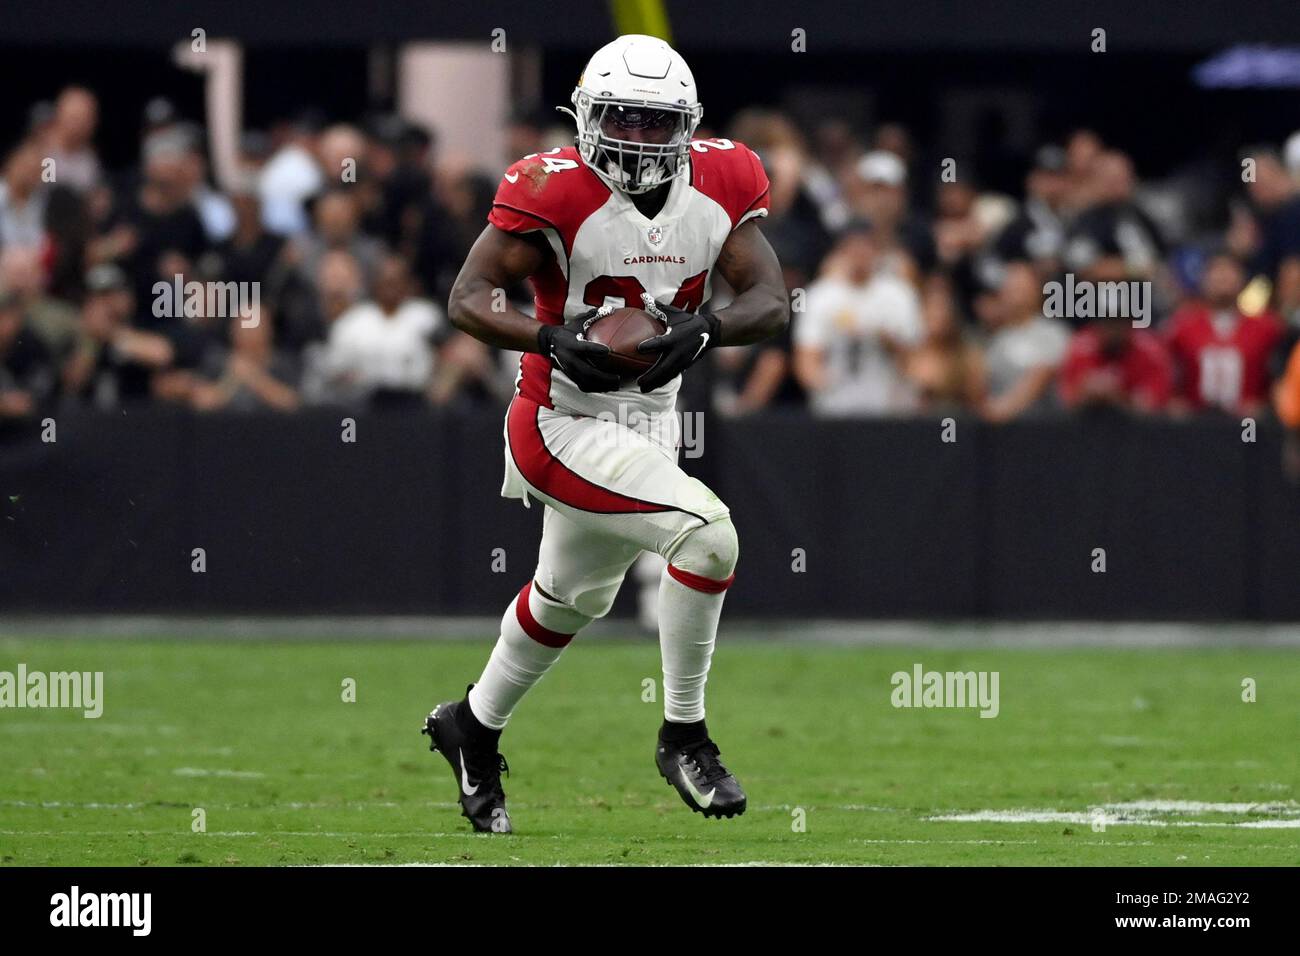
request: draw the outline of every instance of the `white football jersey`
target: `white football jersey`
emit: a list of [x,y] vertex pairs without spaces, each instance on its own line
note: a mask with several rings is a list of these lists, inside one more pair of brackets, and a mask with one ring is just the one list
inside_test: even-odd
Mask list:
[[794,345],[822,351],[827,377],[826,387],[809,397],[815,413],[826,416],[848,416],[894,414],[912,410],[916,400],[913,387],[907,382],[880,336],[888,336],[905,346],[915,346],[924,338],[919,299],[909,283],[896,276],[881,272],[862,285],[855,285],[838,278],[821,278],[810,285],[803,312],[796,321],[793,332]]
[[[538,321],[558,325],[601,305],[641,307],[641,294],[648,291],[656,301],[693,311],[709,300],[716,259],[732,230],[752,218],[767,215],[769,184],[758,157],[742,144],[724,139],[692,141],[689,170],[674,179],[662,210],[652,220],[645,217],[625,194],[606,185],[569,146],[526,157],[506,170],[488,219],[496,227],[515,234],[542,232],[554,253],[544,268],[532,277]],[[642,394],[635,383],[610,393],[584,393],[542,354],[526,353],[521,357],[517,394],[544,407],[579,415],[645,415],[652,418],[673,413],[680,377],[650,393]]]

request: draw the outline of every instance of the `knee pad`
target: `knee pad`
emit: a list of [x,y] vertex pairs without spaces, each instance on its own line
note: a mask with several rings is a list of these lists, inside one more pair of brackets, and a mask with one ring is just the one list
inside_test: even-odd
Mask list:
[[621,580],[613,585],[602,585],[590,587],[575,595],[573,602],[576,609],[590,619],[599,619],[604,617],[612,607],[622,582]]
[[534,591],[558,618],[566,615],[572,619],[570,625],[577,629],[606,615],[612,607],[622,581],[622,576],[611,582],[604,575],[598,580],[566,581],[562,584],[540,566],[536,572],[534,580],[555,599],[547,598],[534,587]]
[[734,526],[728,516],[699,527],[686,535],[668,558],[670,566],[678,570],[716,582],[726,581],[733,575],[738,559],[738,537]]
[[[591,618],[580,613],[574,608],[547,597],[539,589],[534,582],[530,581],[507,609],[502,624],[502,633],[510,633],[508,623],[515,617],[528,633],[530,619],[545,630],[564,635],[573,635],[591,622]],[[526,600],[527,610],[521,606]]]

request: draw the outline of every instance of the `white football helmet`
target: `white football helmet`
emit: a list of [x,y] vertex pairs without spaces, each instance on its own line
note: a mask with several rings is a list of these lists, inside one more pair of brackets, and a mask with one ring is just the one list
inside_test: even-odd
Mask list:
[[571,96],[576,112],[567,110],[577,122],[577,145],[582,159],[606,184],[630,194],[643,193],[660,186],[686,170],[689,145],[702,116],[693,76],[684,59],[660,38],[633,34],[622,36],[598,50],[589,61]]

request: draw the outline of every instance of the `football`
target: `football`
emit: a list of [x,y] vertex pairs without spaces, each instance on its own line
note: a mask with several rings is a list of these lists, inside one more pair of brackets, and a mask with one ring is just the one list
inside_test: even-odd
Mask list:
[[663,333],[666,329],[666,324],[643,310],[624,306],[597,320],[586,330],[585,337],[590,341],[605,345],[610,349],[610,353],[595,362],[599,367],[618,374],[623,385],[630,384],[647,371],[658,359],[657,354],[637,353],[637,347],[640,343]]

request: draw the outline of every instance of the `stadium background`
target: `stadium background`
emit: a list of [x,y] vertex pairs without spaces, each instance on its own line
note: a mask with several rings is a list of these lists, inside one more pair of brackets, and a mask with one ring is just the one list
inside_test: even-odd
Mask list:
[[[400,270],[359,282],[360,260],[384,270],[383,244],[399,246],[437,309],[506,163],[564,138],[550,133],[586,55],[620,31],[667,29],[698,75],[709,133],[757,132],[785,209],[763,225],[798,284],[814,285],[844,224],[836,196],[871,206],[905,197],[913,228],[891,263],[940,319],[947,289],[928,277],[951,274],[961,329],[937,354],[989,352],[1017,272],[941,266],[926,239],[996,249],[995,224],[1021,211],[1028,170],[1059,171],[1064,146],[1087,168],[1089,131],[1136,166],[1136,202],[1161,232],[1160,263],[1130,263],[1163,294],[1152,334],[1161,338],[1209,252],[1229,240],[1259,276],[1241,302],[1295,333],[1298,291],[1257,230],[1266,218],[1283,247],[1296,200],[1273,164],[1269,208],[1241,181],[1240,152],[1284,147],[1300,123],[1295,2],[1165,4],[996,2],[720,3],[415,4],[399,0],[158,4],[10,3],[0,18],[0,409],[0,672],[103,673],[103,716],[87,721],[76,708],[0,708],[0,865],[481,864],[1298,865],[1300,638],[1300,508],[1294,440],[1261,393],[1252,402],[1258,440],[1242,442],[1244,410],[1101,415],[1060,408],[1056,370],[1032,411],[1009,417],[971,391],[928,405],[911,392],[874,414],[823,415],[791,381],[789,342],[692,371],[686,392],[700,454],[683,460],[730,504],[742,544],[709,685],[709,728],[751,797],[746,815],[722,825],[688,813],[651,767],[660,648],[635,622],[645,579],[628,580],[612,618],[587,630],[522,704],[503,739],[514,836],[472,835],[417,721],[479,674],[504,606],[533,568],[540,515],[498,497],[509,366],[444,331],[434,334],[434,402],[420,386],[351,393],[310,369],[340,315],[400,286]],[[195,202],[217,228],[232,210],[259,223],[257,168],[295,141],[330,161],[365,152],[357,180],[276,214],[323,220],[347,251],[326,248],[317,225],[284,244],[253,227],[233,246],[195,228]],[[236,264],[264,281],[263,324],[278,340],[228,340],[222,323],[159,322],[140,298],[126,310],[120,286],[146,285],[160,259],[209,279]],[[893,679],[917,671],[1001,675],[998,719],[982,720],[971,707],[895,707]],[[102,190],[15,205],[9,185],[32,174],[9,155],[35,134],[38,160],[56,146],[62,184],[102,168]],[[65,367],[29,347],[35,324],[74,358],[93,356],[96,387],[56,388]],[[906,186],[861,182],[864,157],[876,147],[906,152]],[[120,369],[98,344],[112,305],[115,347],[154,356],[154,373]],[[739,399],[752,367],[780,373],[767,403]],[[1103,906],[1060,894],[1072,929]],[[1001,880],[991,921],[1020,921]],[[1065,176],[1083,207],[1095,177],[1083,168]],[[236,90],[241,122],[208,122]],[[957,158],[960,189],[939,188],[944,157]],[[1042,329],[1022,295],[1011,327]],[[1266,390],[1281,372],[1285,343],[1267,356]],[[70,143],[48,125],[62,93]],[[887,180],[899,164],[876,156],[864,170]],[[193,30],[205,30],[207,60],[190,56]],[[1125,182],[1123,157],[1109,156],[1109,185]],[[92,93],[99,119],[85,141],[86,95]],[[162,256],[182,225],[186,256]],[[368,208],[359,232],[348,227],[354,201]],[[159,191],[174,216],[146,216]],[[341,442],[343,418],[356,420],[356,443]],[[1091,52],[1093,29],[1106,29],[1106,53]],[[142,203],[142,153],[155,163]],[[946,415],[956,419],[956,443],[941,441]],[[477,373],[471,386],[439,373]]]
[[[1070,147],[1085,129],[1136,166],[1135,201],[1159,236],[1161,259],[1129,273],[1164,290],[1154,332],[1194,293],[1205,253],[1227,242],[1245,250],[1255,310],[1271,310],[1285,333],[1268,360],[1271,386],[1300,327],[1300,298],[1282,257],[1263,258],[1241,231],[1270,217],[1240,180],[1242,150],[1284,146],[1297,127],[1299,15],[1284,2],[1149,10],[1112,2],[1071,13],[1024,2],[958,10],[947,4],[803,6],[793,19],[773,6],[577,3],[556,18],[541,8],[424,9],[398,3],[322,4],[307,18],[282,5],[114,11],[58,1],[16,9],[0,29],[0,122],[7,154],[51,121],[40,109],[73,85],[93,93],[99,117],[88,145],[103,172],[72,218],[47,223],[42,263],[74,324],[61,340],[71,355],[83,340],[86,269],[95,262],[117,262],[141,289],[158,263],[101,242],[134,216],[147,126],[205,166],[192,188],[229,216],[231,196],[258,189],[253,173],[297,137],[319,152],[332,134],[345,152],[398,153],[403,183],[372,176],[363,158],[358,185],[322,181],[312,193],[352,193],[368,211],[345,243],[368,275],[349,292],[369,298],[385,247],[407,252],[419,291],[440,309],[464,248],[477,232],[500,170],[522,151],[562,144],[558,113],[587,54],[623,25],[668,29],[697,74],[712,134],[752,133],[781,184],[798,168],[796,199],[764,226],[800,288],[816,280],[846,224],[863,216],[861,156],[880,149],[903,152],[906,240],[919,292],[942,274],[967,348],[986,349],[1000,282],[975,267],[1022,207],[1026,175],[1052,146]],[[833,418],[819,414],[799,388],[787,342],[692,373],[686,410],[702,413],[702,454],[685,461],[732,505],[746,553],[728,611],[734,616],[1282,620],[1300,617],[1300,509],[1287,433],[1266,401],[1224,411],[1099,416],[1061,408],[1054,380],[1031,410],[1000,422],[981,399],[903,403]],[[308,352],[329,340],[318,275],[300,265],[287,293],[261,261],[265,306],[294,412],[272,411],[246,390],[214,399],[234,360],[224,327],[159,328],[138,294],[131,319],[174,342],[164,381],[122,378],[138,395],[105,399],[88,385],[55,387],[3,422],[0,606],[15,612],[336,613],[491,614],[532,564],[537,515],[498,498],[499,423],[514,360],[482,353],[445,328],[434,336],[435,378],[464,377],[436,395],[307,387]],[[233,39],[238,55],[240,176],[218,176],[209,76],[180,62],[197,26],[214,50]],[[229,279],[230,248],[216,226],[182,250],[187,270]],[[310,225],[273,249],[315,263],[328,245]],[[954,256],[934,251],[945,221],[979,231]],[[954,156],[970,192],[943,198],[937,170]],[[783,370],[762,400],[746,393],[755,367],[771,360]],[[358,442],[339,441],[341,417],[357,420]],[[1257,441],[1241,441],[1243,415],[1259,418]],[[394,204],[418,215],[414,234],[394,218]],[[57,420],[58,442],[39,441],[45,415]],[[957,442],[941,442],[941,418],[957,419]],[[207,571],[192,573],[194,547],[206,549]],[[807,52],[791,52],[793,29],[805,30]],[[1106,29],[1106,52],[1092,51],[1094,28]],[[1106,549],[1107,572],[1094,572],[1094,548]],[[449,112],[444,85],[466,100]]]

